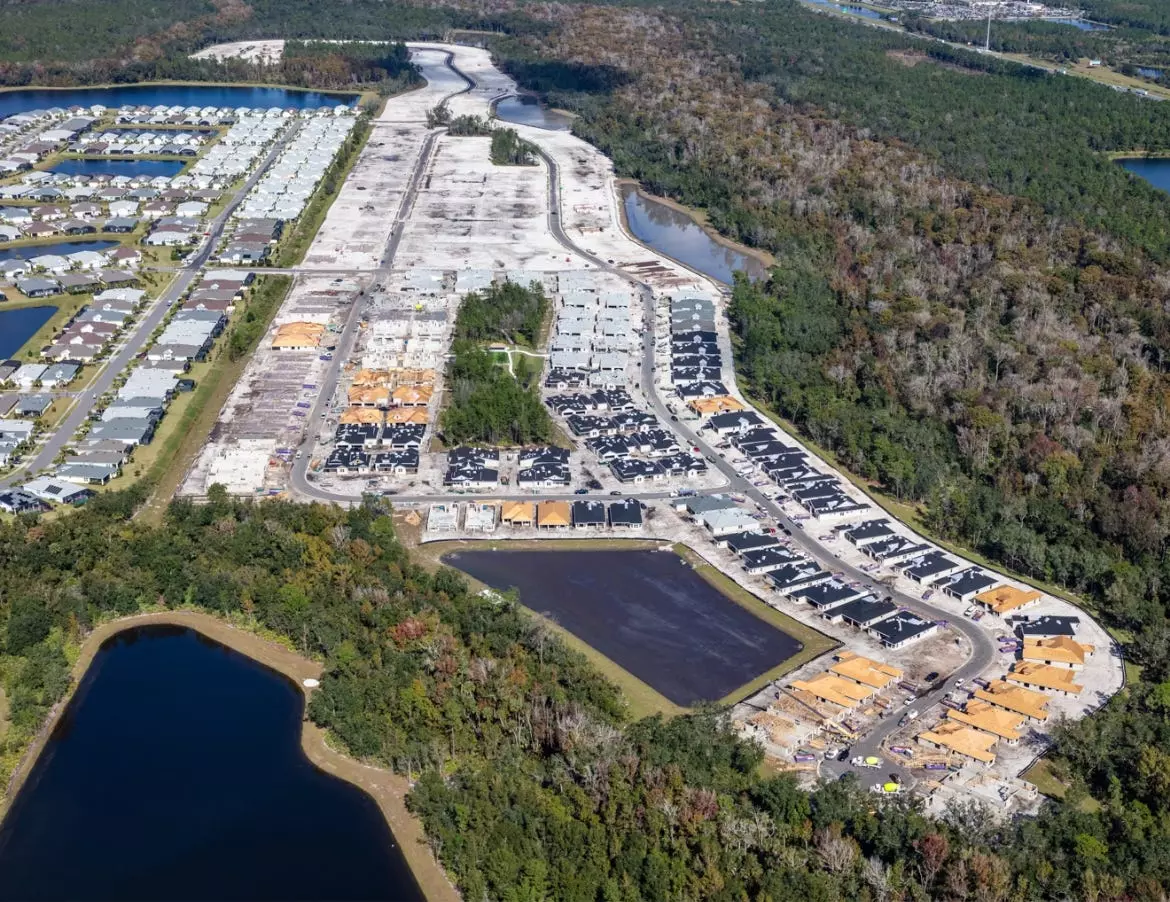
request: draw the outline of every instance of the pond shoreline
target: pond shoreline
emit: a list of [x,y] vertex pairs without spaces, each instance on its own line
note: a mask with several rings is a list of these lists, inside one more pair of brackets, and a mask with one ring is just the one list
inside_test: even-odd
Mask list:
[[623,230],[632,241],[669,259],[704,278],[725,284],[666,253],[651,246],[634,235],[629,223],[621,190],[626,187],[632,187],[641,199],[661,205],[686,216],[711,239],[719,245],[754,259],[767,269],[776,265],[776,259],[768,252],[739,243],[723,235],[710,225],[703,211],[685,205],[666,197],[655,195],[645,190],[637,179],[623,178],[614,178],[613,183],[618,195],[618,206]]
[[[108,639],[131,629],[154,626],[175,626],[188,628],[266,667],[294,683],[307,704],[308,693],[303,686],[303,679],[319,679],[323,667],[286,647],[203,612],[167,610],[115,619],[98,625],[85,638],[71,672],[72,681],[68,693],[51,710],[13,772],[0,807],[0,822],[8,814],[16,797],[29,778],[100,648]],[[319,770],[356,786],[372,798],[380,810],[413,875],[428,902],[459,902],[461,897],[430,850],[421,823],[407,810],[405,798],[411,787],[408,780],[392,772],[357,761],[329,746],[327,733],[306,718],[302,720],[300,744],[304,756]]]

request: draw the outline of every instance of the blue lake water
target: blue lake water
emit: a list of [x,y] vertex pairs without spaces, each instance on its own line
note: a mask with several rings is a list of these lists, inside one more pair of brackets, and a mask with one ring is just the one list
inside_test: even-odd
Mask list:
[[66,242],[44,245],[13,247],[0,250],[0,262],[11,260],[27,260],[37,256],[46,255],[65,255],[86,251],[102,251],[116,246],[119,242],[108,240],[96,240],[94,241],[78,241]]
[[841,4],[830,2],[827,0],[806,0],[814,5],[834,9],[838,11],[870,19],[879,20],[883,18],[883,15],[875,10],[866,7],[847,4]]
[[272,107],[307,109],[356,103],[358,95],[342,95],[268,87],[243,87],[188,85],[130,85],[110,88],[24,89],[0,92],[0,118],[38,108],[103,105],[107,107],[119,107],[124,105],[155,106]]
[[1170,193],[1170,159],[1125,159],[1119,160],[1120,165],[1128,171],[1145,180],[1155,187],[1166,192]]
[[0,361],[13,357],[26,342],[55,314],[58,308],[54,306],[36,306],[7,310],[0,309]]
[[301,692],[286,678],[190,630],[178,627],[155,627],[122,633],[103,645],[0,829],[0,899],[237,900],[372,899],[419,900],[423,898],[375,802],[358,788],[317,770],[305,757],[299,744],[303,707]]
[[685,213],[641,195],[633,185],[625,184],[622,188],[623,204],[630,232],[642,242],[664,254],[723,283],[731,284],[735,271],[743,271],[753,279],[766,276],[766,266],[756,258],[736,250],[715,240]]
[[142,176],[152,178],[160,176],[170,177],[178,174],[186,164],[182,161],[166,160],[118,160],[96,159],[65,159],[50,167],[52,172],[67,175],[83,175],[88,176],[108,174],[118,176],[138,177]]
[[1137,67],[1136,71],[1141,76],[1152,79],[1161,79],[1164,74],[1162,70],[1154,68],[1142,67]]
[[1083,31],[1101,31],[1110,30],[1110,26],[1102,23],[1093,22],[1078,18],[1056,18],[1042,20],[1058,24],[1062,24],[1071,26]]
[[571,126],[571,117],[549,109],[532,96],[523,95],[504,98],[495,105],[495,113],[498,119],[513,123],[533,126],[550,130],[567,131]]

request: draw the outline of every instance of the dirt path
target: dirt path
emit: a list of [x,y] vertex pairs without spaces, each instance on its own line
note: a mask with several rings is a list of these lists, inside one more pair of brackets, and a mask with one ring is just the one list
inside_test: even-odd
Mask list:
[[[233,626],[208,614],[192,611],[166,611],[128,617],[101,624],[85,639],[73,671],[73,682],[69,695],[56,705],[10,780],[0,817],[6,814],[10,803],[32,771],[56,723],[102,644],[117,633],[137,627],[156,625],[176,625],[190,628],[290,678],[308,695],[314,690],[303,688],[303,680],[320,678],[322,666],[277,643]],[[306,719],[302,727],[301,744],[306,757],[321,770],[358,786],[376,801],[428,902],[459,902],[460,897],[427,845],[421,824],[406,808],[405,799],[410,787],[406,779],[389,771],[363,764],[331,748],[324,731]]]

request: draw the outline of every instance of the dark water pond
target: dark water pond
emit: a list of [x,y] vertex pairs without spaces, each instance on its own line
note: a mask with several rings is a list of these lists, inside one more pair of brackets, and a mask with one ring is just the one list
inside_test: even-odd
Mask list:
[[649,551],[472,551],[449,553],[443,560],[497,590],[518,589],[522,603],[551,619],[675,703],[682,705],[723,698],[801,650],[802,644],[723,595],[673,553]]
[[33,306],[8,310],[0,310],[0,361],[9,359],[55,314],[58,308],[54,306]]
[[255,107],[273,107],[307,109],[356,103],[357,95],[340,95],[266,87],[245,87],[186,85],[132,85],[109,88],[84,88],[55,90],[34,88],[0,92],[0,118],[36,109],[62,107],[101,105],[112,108],[125,105],[146,106]]
[[1164,158],[1138,159],[1119,159],[1120,165],[1128,171],[1145,180],[1155,187],[1166,192],[1170,193],[1170,159]]
[[50,168],[52,172],[65,175],[80,175],[89,176],[109,174],[114,176],[143,177],[155,178],[159,176],[170,177],[178,174],[186,164],[182,161],[162,160],[120,160],[98,159],[67,159],[59,162]]
[[571,117],[549,109],[532,96],[522,95],[508,97],[498,102],[495,107],[495,115],[501,120],[518,124],[528,125],[551,130],[566,131],[571,127]]
[[715,240],[685,213],[640,194],[634,185],[624,184],[622,188],[622,199],[630,232],[642,242],[664,254],[723,283],[730,284],[736,271],[743,271],[752,279],[766,277],[766,267],[755,257],[745,254]]
[[104,645],[0,830],[0,898],[137,900],[422,899],[419,891],[374,801],[355,787],[320,772],[304,756],[298,743],[303,707],[300,691],[289,681],[249,659],[182,627],[153,627],[119,634]]
[[64,242],[42,245],[30,245],[6,248],[0,251],[0,262],[11,260],[25,260],[44,255],[57,255],[61,256],[84,251],[102,251],[117,246],[118,242],[110,240],[96,240],[92,241],[80,241]]

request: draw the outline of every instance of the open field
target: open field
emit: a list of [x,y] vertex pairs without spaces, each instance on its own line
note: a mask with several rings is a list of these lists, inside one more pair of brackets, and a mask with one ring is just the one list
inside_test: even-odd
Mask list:
[[443,560],[499,590],[517,588],[526,606],[558,623],[679,706],[722,699],[803,650],[799,641],[729,600],[710,582],[699,576],[676,555],[653,552],[588,551],[585,556],[567,551],[470,551],[447,554]]

